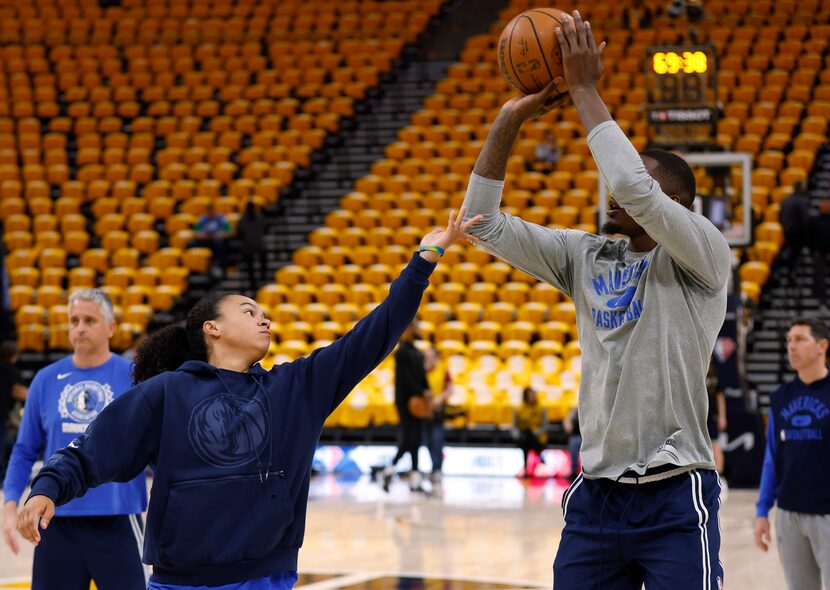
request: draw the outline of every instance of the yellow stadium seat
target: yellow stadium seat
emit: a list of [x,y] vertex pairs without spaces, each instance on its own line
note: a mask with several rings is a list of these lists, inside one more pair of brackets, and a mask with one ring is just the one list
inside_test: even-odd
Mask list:
[[341,284],[331,284],[327,285],[323,285],[318,291],[317,298],[319,303],[325,304],[329,306],[333,306],[341,303],[344,301],[346,288]]
[[569,302],[561,302],[563,303],[558,303],[553,306],[551,316],[552,320],[563,322],[569,325],[574,325],[576,317],[575,307],[573,303]]
[[124,308],[123,313],[122,322],[136,325],[142,330],[146,329],[146,327],[153,315],[153,309],[148,305],[129,305]]
[[302,321],[314,324],[328,320],[329,316],[329,310],[328,305],[319,303],[309,303],[302,308],[300,318]]
[[[488,321],[484,321],[472,324],[469,330],[469,338],[471,342],[480,341],[486,341],[497,342],[501,336],[502,325],[496,322]],[[463,339],[458,339],[458,341],[463,341]]]
[[37,324],[18,324],[18,349],[23,352],[37,352],[41,353],[45,351],[46,341],[46,329],[43,325]]
[[756,239],[760,241],[765,241],[774,243],[780,247],[784,242],[783,228],[779,223],[771,222],[765,222],[758,225],[756,229]]
[[499,348],[495,342],[489,341],[477,341],[470,343],[467,350],[470,357],[474,359],[479,359],[484,356],[497,355]]
[[180,248],[174,247],[168,247],[166,248],[162,248],[152,253],[147,260],[148,265],[153,266],[162,270],[169,267],[176,266],[180,266],[182,251]]
[[36,294],[37,304],[47,309],[48,309],[55,305],[62,304],[65,298],[65,294],[62,287],[56,286],[43,285],[37,289]]
[[436,301],[454,306],[459,304],[464,299],[465,289],[463,284],[455,282],[449,282],[440,285],[432,294]]
[[27,304],[18,308],[15,314],[16,326],[21,327],[28,324],[43,324],[46,320],[46,311],[44,307],[38,304]]
[[572,340],[565,345],[563,352],[563,359],[567,360],[576,356],[581,356],[581,349],[578,341]]
[[8,292],[12,311],[15,311],[25,305],[33,304],[34,294],[34,289],[28,285],[14,285],[9,288]]
[[106,271],[104,278],[104,283],[105,285],[118,287],[124,290],[132,284],[136,269],[128,267],[113,267]]
[[257,291],[256,300],[261,304],[269,308],[273,307],[286,301],[287,287],[284,285],[269,284],[262,287]]
[[502,324],[508,323],[514,320],[516,310],[513,304],[505,302],[496,302],[485,306],[482,318],[486,321],[493,321]]
[[139,251],[133,248],[119,248],[112,253],[111,262],[114,267],[120,267],[134,269],[138,268],[140,253]]
[[351,289],[346,291],[345,296],[345,301],[360,306],[370,303],[376,302],[380,300],[379,292],[375,286],[363,283],[359,283],[352,286]]
[[133,247],[143,254],[149,254],[158,249],[159,239],[159,234],[153,230],[143,230],[135,233],[131,239],[131,243]]
[[192,248],[187,248],[182,255],[182,263],[190,272],[201,273],[207,272],[212,258],[212,251],[207,248],[196,247]]
[[561,342],[548,340],[538,340],[531,345],[530,356],[533,360],[537,361],[541,358],[550,356],[561,357],[564,351],[564,347]]
[[67,273],[66,268],[54,267],[43,269],[40,279],[40,285],[62,286]]
[[121,248],[129,247],[130,236],[127,232],[118,230],[119,231],[108,231],[101,236],[101,243],[104,249],[112,252]]
[[481,272],[483,280],[498,285],[504,284],[509,278],[511,271],[511,267],[503,262],[497,261],[486,265]]
[[66,251],[61,248],[49,247],[45,247],[40,253],[38,257],[38,261],[40,268],[55,267],[65,267],[67,254]]
[[77,288],[84,289],[90,289],[96,286],[95,281],[95,272],[93,269],[80,266],[70,270],[68,284],[70,290]]
[[760,303],[760,298],[762,289],[759,284],[751,281],[741,281],[740,285],[741,293],[746,298],[751,300],[757,304]]
[[[454,309],[455,318],[469,325],[475,324],[479,322],[482,316],[483,308],[482,304],[474,302],[467,301],[456,306]],[[442,322],[447,318],[442,318]]]
[[69,231],[64,234],[63,243],[63,248],[70,254],[79,255],[86,251],[90,241],[90,235],[85,231]]
[[[121,305],[125,307],[133,305],[142,305],[146,304],[149,298],[149,294],[150,288],[142,284],[134,284],[125,289],[121,290]],[[117,287],[108,287],[112,289]]]
[[351,303],[340,303],[332,307],[331,312],[331,320],[343,324],[349,324],[357,320],[358,316],[358,310],[357,306]]
[[132,277],[132,284],[147,287],[155,287],[160,282],[160,271],[158,268],[150,266],[146,266],[137,270]]
[[47,321],[49,325],[56,324],[65,324],[69,322],[68,307],[66,304],[57,304],[50,307],[47,313]]
[[530,301],[523,304],[517,309],[517,321],[530,322],[536,325],[543,323],[547,317],[549,306],[539,302]]
[[167,311],[172,307],[176,299],[181,293],[181,289],[172,285],[160,285],[149,290],[149,304],[154,311]]
[[452,313],[452,308],[449,304],[440,302],[434,302],[423,304],[419,311],[419,317],[423,320],[438,325],[450,320]]
[[323,321],[314,325],[312,333],[312,336],[315,341],[322,340],[335,340],[343,335],[344,331],[342,326],[339,323],[331,321]]
[[499,347],[498,352],[501,359],[506,360],[515,356],[525,357],[529,355],[530,351],[530,346],[528,342],[521,340],[508,340],[503,342]]
[[760,285],[764,285],[769,275],[769,266],[763,262],[757,261],[752,261],[742,264],[739,268],[739,274],[741,282],[746,281],[754,282]]
[[33,235],[28,231],[12,231],[4,233],[4,240],[7,251],[12,251],[31,248],[33,244]]
[[56,324],[51,322],[48,328],[48,348],[51,350],[68,350],[71,348],[71,344],[69,340],[69,326],[65,323]]
[[160,280],[161,284],[176,288],[180,292],[187,290],[189,271],[183,267],[169,267],[162,270]]
[[437,341],[450,340],[465,342],[469,331],[468,325],[458,321],[448,321],[439,325],[436,330],[435,337]]
[[469,286],[466,295],[466,301],[472,303],[479,305],[486,305],[495,302],[497,290],[495,284],[488,282],[480,282]]

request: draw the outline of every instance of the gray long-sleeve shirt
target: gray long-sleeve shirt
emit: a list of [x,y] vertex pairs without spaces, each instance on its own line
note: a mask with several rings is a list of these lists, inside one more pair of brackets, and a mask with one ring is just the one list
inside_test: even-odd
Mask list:
[[710,221],[669,198],[647,172],[641,158],[615,122],[600,123],[589,135],[588,142],[601,174],[619,204],[659,244],[649,252],[631,252],[628,239],[613,239],[575,230],[552,230],[499,212],[503,182],[472,175],[465,200],[468,216],[483,215],[470,232],[480,238],[482,248],[569,295],[574,301],[583,358],[578,410],[583,439],[581,457],[586,478],[616,478],[629,468],[643,475],[649,465],[667,464],[715,469],[706,425],[708,401],[705,379],[712,351],[725,314],[727,281],[730,270],[730,251],[726,240]]

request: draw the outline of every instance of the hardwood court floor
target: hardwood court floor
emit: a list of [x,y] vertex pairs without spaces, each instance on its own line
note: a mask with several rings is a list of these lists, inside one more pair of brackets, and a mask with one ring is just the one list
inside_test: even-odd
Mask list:
[[[388,495],[367,478],[349,479],[322,477],[312,481],[305,544],[299,555],[302,575],[297,587],[306,590],[523,590],[552,588],[552,563],[563,523],[559,502],[567,484],[560,480],[521,481],[513,478],[445,478],[443,496],[432,498],[410,493],[404,482],[394,482]],[[723,539],[721,558],[726,569],[725,588],[732,590],[781,590],[786,588],[775,548],[765,555],[755,548],[752,537],[756,491],[730,490],[720,513]],[[16,558],[4,545],[0,550],[0,588],[28,588],[32,550],[27,545]]]

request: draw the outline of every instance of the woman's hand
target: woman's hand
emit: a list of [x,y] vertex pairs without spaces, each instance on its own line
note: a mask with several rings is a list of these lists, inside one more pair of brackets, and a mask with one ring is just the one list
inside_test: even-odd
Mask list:
[[41,538],[39,529],[41,528],[45,530],[48,526],[55,513],[55,506],[53,501],[48,497],[39,495],[33,497],[27,501],[23,509],[18,516],[18,530],[23,538],[36,545],[40,542]]
[[[466,239],[473,242],[480,242],[479,238],[468,233],[469,228],[483,217],[478,215],[464,222],[465,210],[463,206],[458,213],[454,211],[450,212],[448,224],[446,229],[441,229],[437,228],[432,231],[423,238],[420,244],[421,247],[430,246],[437,246],[445,250],[451,246],[453,242],[459,239]],[[440,256],[437,252],[431,251],[424,251],[419,254],[426,260],[433,263],[437,262]]]

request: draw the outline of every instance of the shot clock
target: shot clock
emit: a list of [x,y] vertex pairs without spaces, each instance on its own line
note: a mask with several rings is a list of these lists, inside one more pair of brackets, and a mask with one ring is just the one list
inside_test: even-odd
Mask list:
[[715,47],[706,45],[691,46],[654,46],[647,48],[645,58],[646,107],[650,145],[672,148],[703,148],[716,145],[718,112],[717,93],[717,61]]

